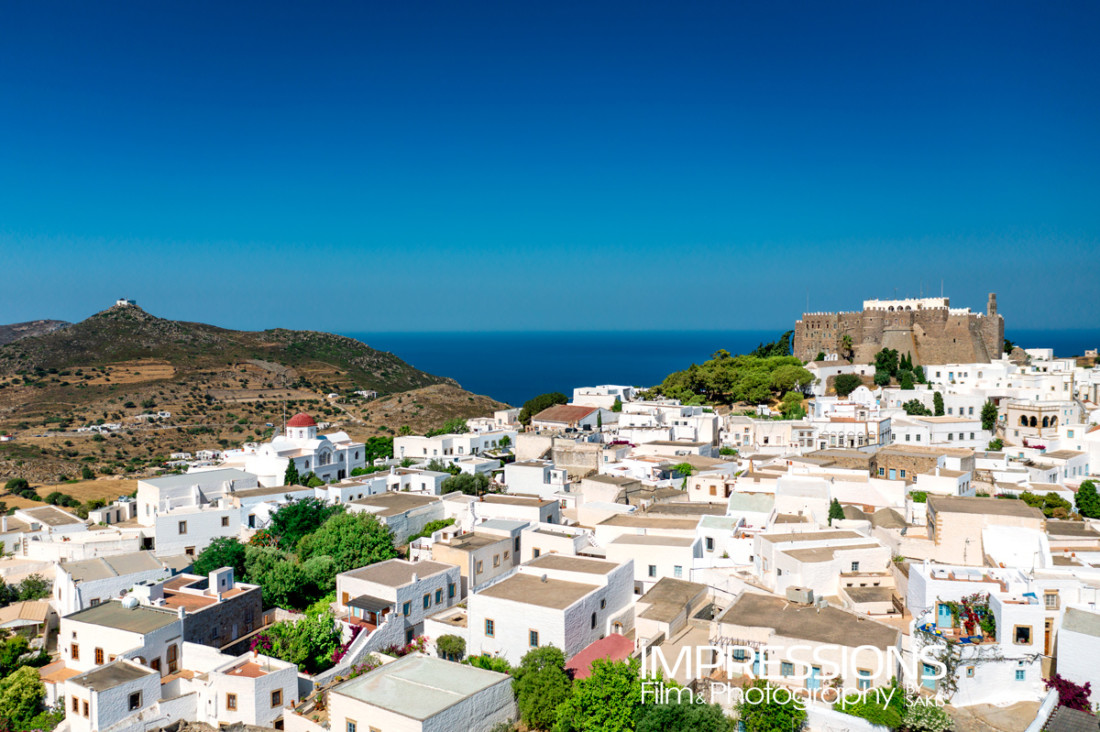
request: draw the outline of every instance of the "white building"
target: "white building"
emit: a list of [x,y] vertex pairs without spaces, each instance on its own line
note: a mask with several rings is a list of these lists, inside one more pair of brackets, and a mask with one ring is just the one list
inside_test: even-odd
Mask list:
[[443,462],[455,462],[461,458],[479,455],[502,447],[501,439],[508,438],[504,443],[513,447],[516,443],[517,431],[510,429],[497,429],[489,431],[439,435],[431,437],[412,435],[394,437],[394,457],[399,460],[407,458],[424,462],[439,460]]
[[341,480],[350,476],[352,470],[365,466],[365,449],[363,443],[355,442],[343,431],[318,435],[318,425],[309,414],[298,413],[287,422],[285,435],[276,435],[270,442],[261,444],[248,444],[240,450],[225,452],[223,466],[237,467],[256,476],[262,486],[283,486],[289,462],[293,461],[299,475],[313,474],[326,483]]
[[397,634],[397,644],[410,642],[415,636],[423,634],[424,617],[461,602],[461,578],[459,568],[454,565],[430,561],[412,562],[400,559],[393,559],[336,575],[337,609],[350,625],[359,625],[372,632],[391,622],[397,622],[399,632],[389,628],[386,636]]
[[58,564],[52,591],[54,604],[61,616],[69,615],[92,605],[106,602],[140,583],[167,578],[173,574],[173,569],[148,550],[84,560],[65,561]]

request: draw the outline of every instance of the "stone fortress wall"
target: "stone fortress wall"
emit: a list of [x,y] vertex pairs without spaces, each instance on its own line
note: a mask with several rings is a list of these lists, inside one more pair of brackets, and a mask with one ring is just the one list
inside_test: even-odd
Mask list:
[[821,313],[805,313],[795,326],[793,354],[804,361],[813,360],[818,353],[847,355],[842,346],[844,335],[851,336],[854,363],[870,363],[877,352],[885,347],[895,349],[902,355],[911,354],[915,364],[974,363],[989,362],[1000,357],[1003,348],[1004,318],[998,314],[995,293],[990,293],[986,313],[975,313],[966,308],[950,308],[949,298],[931,298],[863,301],[864,310],[857,312]]

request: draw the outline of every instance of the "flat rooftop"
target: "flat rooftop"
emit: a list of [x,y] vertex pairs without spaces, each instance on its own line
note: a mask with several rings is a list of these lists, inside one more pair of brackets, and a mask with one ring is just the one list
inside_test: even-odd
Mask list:
[[475,532],[456,536],[449,541],[436,543],[436,545],[464,551],[471,551],[501,542],[510,542],[509,537],[484,534],[479,534]]
[[819,563],[833,560],[836,553],[840,551],[857,550],[864,550],[884,547],[875,543],[863,543],[835,546],[798,549],[787,549],[782,552],[798,561],[806,563]]
[[831,531],[818,531],[795,533],[760,534],[761,540],[773,543],[803,542],[814,541],[852,539],[865,539],[866,537],[854,531],[846,530],[835,530]]
[[29,508],[19,509],[20,512],[30,517],[37,522],[49,526],[57,526],[79,524],[85,523],[84,521],[73,515],[54,506],[48,505],[35,508]]
[[456,568],[454,565],[426,560],[416,562],[400,559],[392,559],[343,573],[342,576],[369,581],[388,586],[397,587],[411,583],[414,573],[421,579]]
[[745,592],[719,617],[718,623],[747,627],[772,628],[776,634],[786,637],[849,647],[868,645],[883,649],[896,645],[900,633],[896,629],[830,606],[819,608],[815,606],[794,604],[782,598]]
[[610,526],[618,526],[632,528],[655,528],[672,529],[688,531],[694,531],[699,523],[699,519],[667,518],[659,516],[631,514],[618,514],[601,521],[599,525]]
[[624,534],[614,540],[609,544],[622,545],[647,546],[689,547],[694,544],[695,539],[690,537],[679,537],[656,535],[642,535]]
[[140,634],[146,634],[169,625],[179,620],[177,612],[140,605],[133,608],[126,608],[118,600],[111,600],[68,615],[67,619]]
[[647,609],[641,613],[640,617],[661,622],[669,622],[681,614],[687,606],[697,599],[701,595],[706,595],[709,588],[705,585],[672,578],[663,577],[646,593],[636,603],[650,605]]
[[565,609],[597,589],[597,585],[551,579],[543,580],[537,575],[518,573],[477,593],[473,597],[481,596],[502,599],[554,609]]
[[482,502],[489,503],[528,506],[536,506],[543,507],[555,503],[555,501],[542,499],[536,496],[508,495],[493,494],[482,496]]
[[226,481],[257,481],[256,476],[245,471],[232,468],[220,469],[140,480],[139,482],[159,489],[180,488],[185,488],[193,486],[208,486],[219,485]]
[[1042,513],[1038,508],[1032,507],[1021,500],[1015,499],[1001,499],[976,497],[930,496],[927,499],[928,508],[938,513],[957,513],[1008,516],[1026,518],[1045,519]]
[[332,688],[332,693],[339,694],[414,720],[425,720],[484,690],[501,683],[511,683],[508,675],[418,654],[411,654]]
[[615,569],[618,565],[612,562],[555,554],[546,554],[527,562],[527,566],[543,569],[557,570],[601,575],[605,575]]
[[139,679],[158,672],[152,669],[145,668],[133,663],[119,660],[102,666],[78,676],[72,678],[71,681],[93,691],[100,692],[114,688],[122,684]]
[[167,575],[170,571],[151,551],[141,551],[83,560],[61,562],[59,566],[77,582],[103,579],[148,571],[164,570]]
[[[663,502],[651,504],[642,515],[660,518],[669,517],[698,517],[706,515],[725,515],[726,511],[725,506],[719,504],[700,502]],[[676,494],[683,495],[683,491],[675,490]]]
[[425,496],[413,493],[391,491],[351,501],[351,504],[380,509],[372,512],[376,515],[386,517],[397,515],[408,511],[428,505],[440,499],[434,496]]

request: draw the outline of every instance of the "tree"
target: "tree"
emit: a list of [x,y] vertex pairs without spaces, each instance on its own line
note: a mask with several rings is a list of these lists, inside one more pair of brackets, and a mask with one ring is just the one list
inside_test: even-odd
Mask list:
[[844,334],[841,339],[841,347],[843,352],[845,353],[848,360],[852,359],[854,355],[853,341],[850,334]]
[[500,657],[487,655],[480,655],[468,658],[463,662],[464,664],[500,673],[512,674],[513,670],[506,659]]
[[306,582],[300,566],[291,555],[274,547],[247,546],[245,558],[245,574],[250,582],[261,585],[265,607],[270,606],[292,609],[306,606],[310,601],[305,592]]
[[284,485],[290,486],[300,484],[301,478],[294,460],[292,459],[288,459],[288,464],[284,476]]
[[934,412],[934,416],[944,416],[945,412],[944,405],[944,400],[942,394],[938,391],[933,393]]
[[334,657],[341,646],[341,631],[329,612],[313,616],[308,615],[296,621],[282,621],[274,624],[254,638],[251,648],[259,653],[297,664],[302,672],[315,673],[329,669],[335,662]]
[[1091,682],[1087,682],[1083,685],[1077,684],[1055,673],[1052,678],[1048,678],[1044,682],[1047,689],[1055,689],[1058,694],[1059,704],[1077,710],[1091,713],[1090,697],[1091,693]]
[[299,556],[303,559],[326,555],[332,557],[337,573],[346,571],[396,557],[397,553],[393,544],[393,537],[388,527],[381,524],[375,516],[365,513],[340,513],[331,517],[315,532],[304,537],[298,544]]
[[573,693],[558,706],[554,732],[624,732],[635,729],[635,715],[641,700],[640,662],[635,658],[625,662],[613,662],[607,659],[597,659],[592,662],[589,677],[574,682]]
[[834,520],[843,520],[845,517],[842,507],[837,498],[833,498],[829,505],[828,518],[829,524],[831,527]]
[[1077,491],[1075,499],[1077,511],[1080,515],[1086,518],[1100,518],[1100,498],[1094,481],[1090,480],[1083,480]]
[[398,435],[403,436],[408,436],[412,434],[412,428],[408,425],[402,425],[398,431]]
[[998,417],[998,410],[995,404],[991,401],[987,400],[984,404],[981,410],[982,429],[990,431],[994,430]]
[[890,384],[891,380],[890,374],[886,371],[876,370],[876,371],[873,377],[873,383],[878,386],[887,386]]
[[552,646],[543,646],[530,651],[524,656],[516,669],[512,687],[516,695],[521,720],[531,729],[548,730],[555,724],[557,707],[569,697],[572,685],[571,679],[564,669],[566,658],[561,650]]
[[456,635],[446,634],[437,638],[436,643],[436,650],[438,656],[447,660],[458,662],[462,660],[465,655],[466,643],[463,637]]
[[345,510],[341,505],[330,505],[316,498],[305,498],[288,502],[271,515],[269,530],[279,538],[280,546],[292,550],[304,536],[318,529],[330,517]]
[[801,419],[806,416],[806,411],[803,405],[804,397],[800,392],[789,392],[783,396],[781,403],[781,411],[785,419]]
[[885,372],[891,377],[896,375],[900,367],[899,355],[896,349],[885,348],[876,353],[874,359],[874,364],[876,368],[876,372]]
[[28,576],[21,581],[18,586],[18,600],[23,601],[39,600],[48,598],[51,594],[52,584],[41,575],[36,573]]
[[615,413],[621,413],[623,406],[621,399],[617,395],[611,409],[611,411]]
[[29,483],[25,478],[12,478],[5,483],[5,490],[14,495],[19,495],[30,490],[31,490]]
[[862,379],[858,376],[854,374],[840,374],[834,378],[834,387],[838,396],[842,397],[846,397],[852,393],[855,389],[862,385]]
[[86,465],[82,467],[81,474],[83,480],[91,480],[95,479],[96,475],[93,469],[89,466]]
[[639,718],[636,732],[732,732],[736,727],[736,722],[726,716],[720,705],[713,704],[689,703],[670,700],[665,703],[644,703],[639,708]]
[[602,430],[603,425],[602,414],[602,409],[597,411],[597,430]]
[[819,351],[815,358],[814,359],[815,362],[820,362],[825,360],[825,354],[823,351]]
[[993,452],[998,452],[1002,450],[1004,446],[1004,441],[1000,438],[995,438],[989,442],[987,446],[987,450]]
[[0,681],[0,718],[8,721],[10,729],[26,729],[31,719],[35,717],[41,709],[46,695],[46,690],[37,670],[29,666],[23,666]]
[[779,687],[775,687],[763,680],[757,679],[750,685],[743,687],[742,697],[737,706],[738,716],[747,732],[784,732],[801,729],[807,715],[805,708],[800,702],[796,702],[789,690]]
[[480,495],[488,490],[490,482],[488,477],[480,473],[476,474],[460,473],[443,480],[441,484],[441,492],[444,494],[455,492],[460,492],[469,495]]
[[503,435],[498,442],[500,448],[506,449],[510,446],[512,441],[508,435]]
[[1003,352],[1006,354],[1011,354],[1016,345],[1009,339],[1005,338],[1003,345]]
[[932,412],[918,399],[911,399],[903,404],[902,407],[907,415],[916,416],[931,416]]
[[233,537],[220,537],[215,539],[198,555],[193,564],[192,570],[195,574],[206,575],[223,567],[231,567],[234,571],[234,577],[241,581],[245,581],[245,559],[246,553],[245,546],[237,539]]
[[916,381],[923,384],[928,382],[922,365],[917,365],[913,370]]
[[900,388],[903,390],[914,390],[914,381],[912,371],[900,371]]
[[902,720],[902,726],[908,732],[947,732],[953,728],[953,720],[941,707],[933,705],[913,703],[908,706]]
[[799,365],[790,364],[776,368],[771,374],[771,389],[781,393],[789,392],[793,389],[801,389],[813,382],[814,377],[808,370]]
[[523,424],[529,424],[532,416],[552,406],[568,403],[568,398],[565,394],[558,392],[551,392],[534,397],[523,404],[519,416],[519,421]]

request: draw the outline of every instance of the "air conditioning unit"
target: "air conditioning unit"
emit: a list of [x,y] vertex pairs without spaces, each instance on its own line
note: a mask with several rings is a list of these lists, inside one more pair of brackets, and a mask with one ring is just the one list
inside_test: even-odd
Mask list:
[[788,601],[801,604],[811,605],[814,601],[814,594],[812,589],[803,587],[792,586],[787,588],[786,595]]

